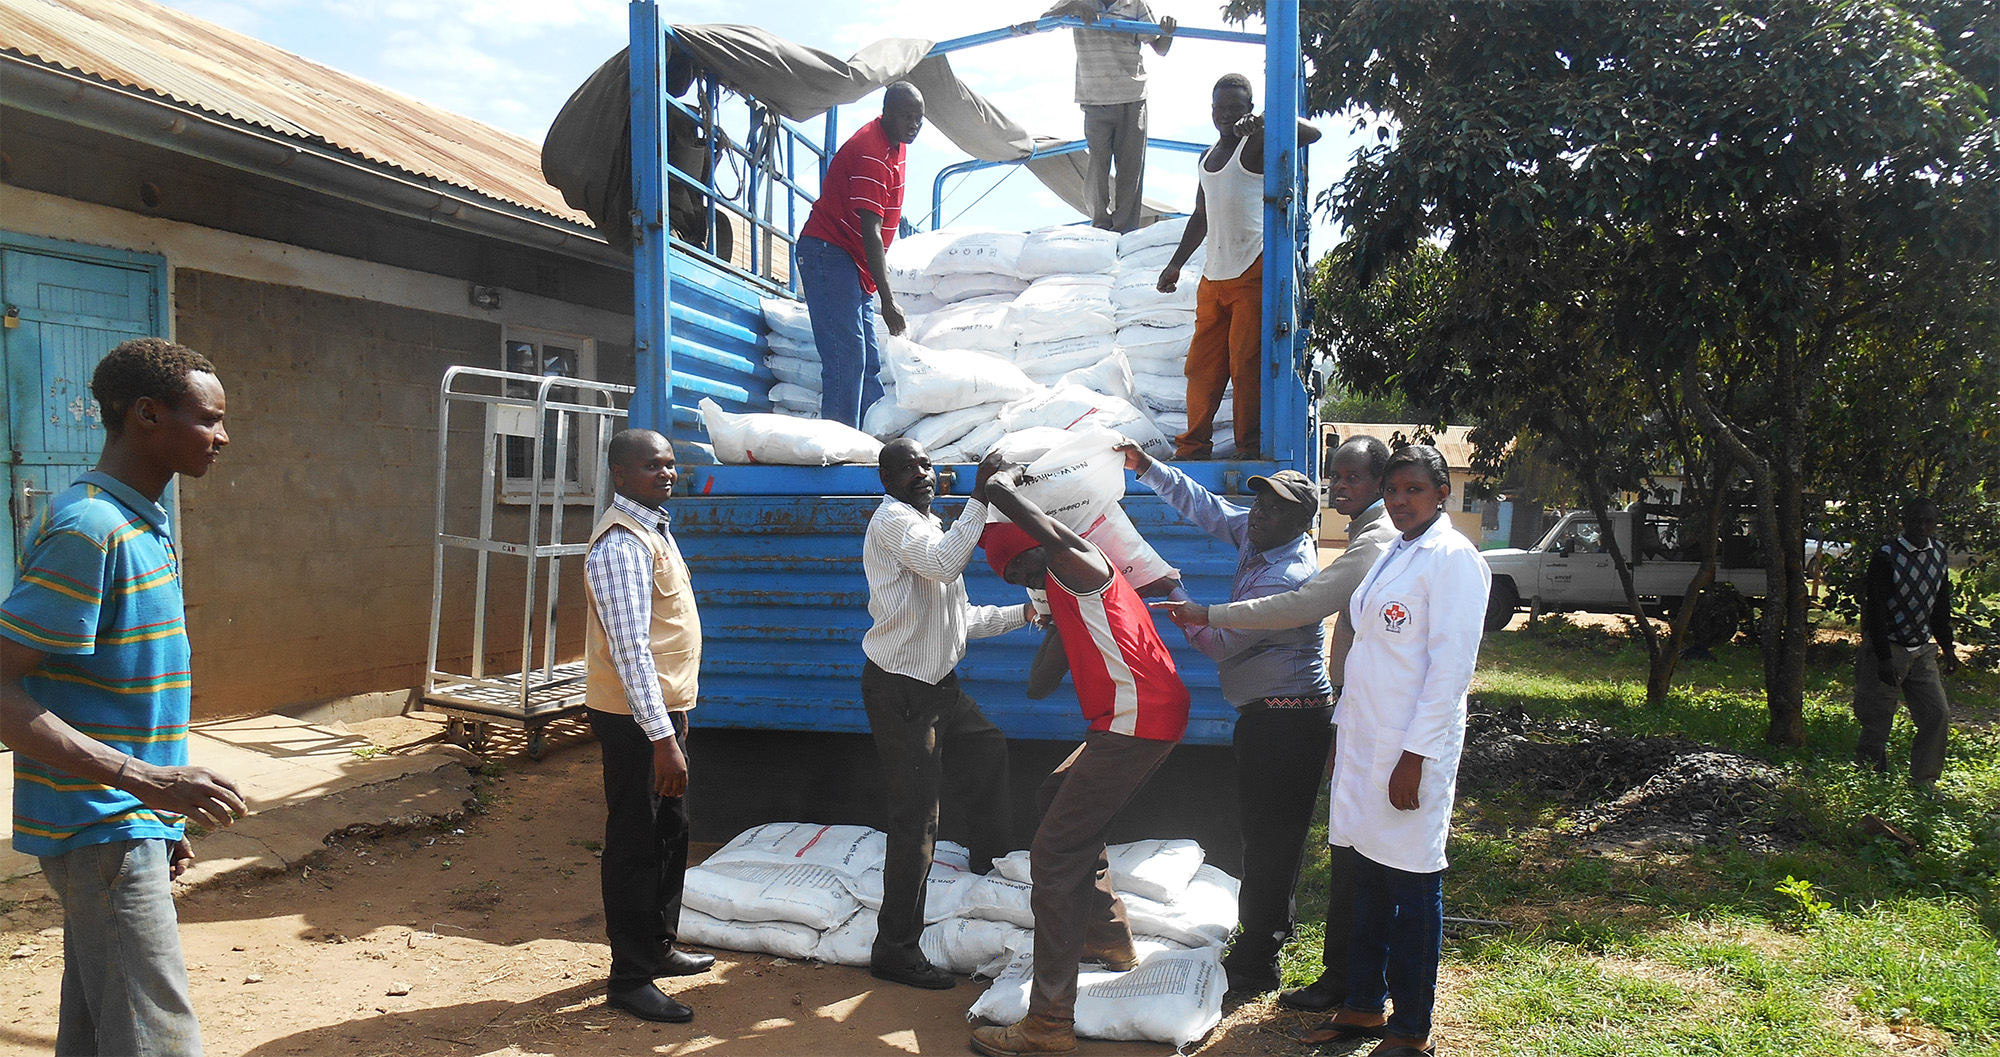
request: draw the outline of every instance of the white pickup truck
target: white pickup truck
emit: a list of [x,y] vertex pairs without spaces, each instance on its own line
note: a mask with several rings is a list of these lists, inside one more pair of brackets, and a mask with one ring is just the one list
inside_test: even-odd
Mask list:
[[[1493,574],[1485,625],[1487,631],[1503,628],[1521,606],[1539,598],[1542,611],[1630,612],[1623,586],[1608,548],[1602,545],[1597,518],[1585,510],[1567,513],[1538,544],[1526,550],[1508,548],[1481,552]],[[1675,610],[1701,565],[1699,543],[1680,540],[1679,521],[1673,514],[1649,511],[1641,515],[1637,547],[1633,537],[1635,513],[1620,510],[1610,515],[1620,548],[1631,564],[1638,595],[1653,613]],[[1737,525],[1721,542],[1716,581],[1732,583],[1745,598],[1763,598],[1767,592],[1767,577],[1747,525]]]

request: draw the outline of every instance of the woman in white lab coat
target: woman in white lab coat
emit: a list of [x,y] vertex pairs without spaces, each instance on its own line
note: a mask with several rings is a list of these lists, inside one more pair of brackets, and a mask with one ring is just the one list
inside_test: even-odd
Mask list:
[[1385,511],[1400,535],[1375,563],[1351,599],[1355,636],[1336,718],[1338,741],[1332,784],[1329,842],[1357,851],[1355,917],[1347,971],[1348,991],[1344,1005],[1321,1027],[1339,1038],[1383,1036],[1370,1057],[1414,1057],[1432,1053],[1430,1034],[1442,937],[1442,874],[1466,719],[1466,697],[1480,641],[1490,575],[1472,542],[1454,528],[1443,510],[1451,492],[1446,462],[1433,446],[1411,444],[1391,455],[1383,476]]

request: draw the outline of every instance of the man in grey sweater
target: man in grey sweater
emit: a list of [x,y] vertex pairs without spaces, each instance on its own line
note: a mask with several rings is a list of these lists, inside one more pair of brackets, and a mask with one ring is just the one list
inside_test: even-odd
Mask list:
[[[1250,629],[1292,628],[1339,615],[1329,646],[1326,670],[1337,696],[1343,682],[1345,657],[1353,641],[1352,618],[1347,612],[1349,600],[1377,558],[1397,535],[1380,502],[1381,475],[1390,453],[1382,440],[1366,435],[1350,438],[1333,453],[1328,470],[1332,508],[1350,518],[1346,551],[1301,586],[1289,592],[1212,606],[1189,602],[1155,602],[1155,607],[1167,609],[1177,624]],[[1351,847],[1330,847],[1329,896],[1322,976],[1310,986],[1280,993],[1279,1003],[1292,1008],[1321,1011],[1337,1007],[1346,995],[1346,957],[1352,904]],[[1319,1031],[1306,1038],[1313,1042]]]

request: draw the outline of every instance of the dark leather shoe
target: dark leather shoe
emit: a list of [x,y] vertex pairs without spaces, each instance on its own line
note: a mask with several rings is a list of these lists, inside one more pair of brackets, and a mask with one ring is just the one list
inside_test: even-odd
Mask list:
[[907,966],[893,967],[870,966],[871,975],[878,979],[923,989],[936,990],[952,989],[956,982],[955,977],[949,972],[925,960]]
[[682,950],[671,950],[664,961],[662,970],[659,975],[669,977],[695,975],[708,971],[715,963],[715,956],[707,953],[694,953]]
[[693,1012],[689,1007],[663,992],[655,985],[648,983],[639,987],[620,992],[610,993],[607,998],[607,1005],[626,1011],[643,1020],[670,1023],[684,1023],[693,1019]]
[[1305,987],[1281,992],[1277,1000],[1279,1004],[1289,1008],[1317,1012],[1321,1012],[1336,1008],[1345,1000],[1345,980],[1330,972],[1325,972],[1313,983]]
[[1222,958],[1228,992],[1260,994],[1278,989],[1281,984],[1278,974],[1275,956],[1265,959],[1238,958],[1233,955]]

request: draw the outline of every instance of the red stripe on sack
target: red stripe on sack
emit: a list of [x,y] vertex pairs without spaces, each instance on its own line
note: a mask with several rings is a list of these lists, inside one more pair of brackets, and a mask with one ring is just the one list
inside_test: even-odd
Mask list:
[[832,826],[822,826],[812,839],[799,849],[795,854],[795,858],[802,858],[806,852],[812,848],[825,834]]

